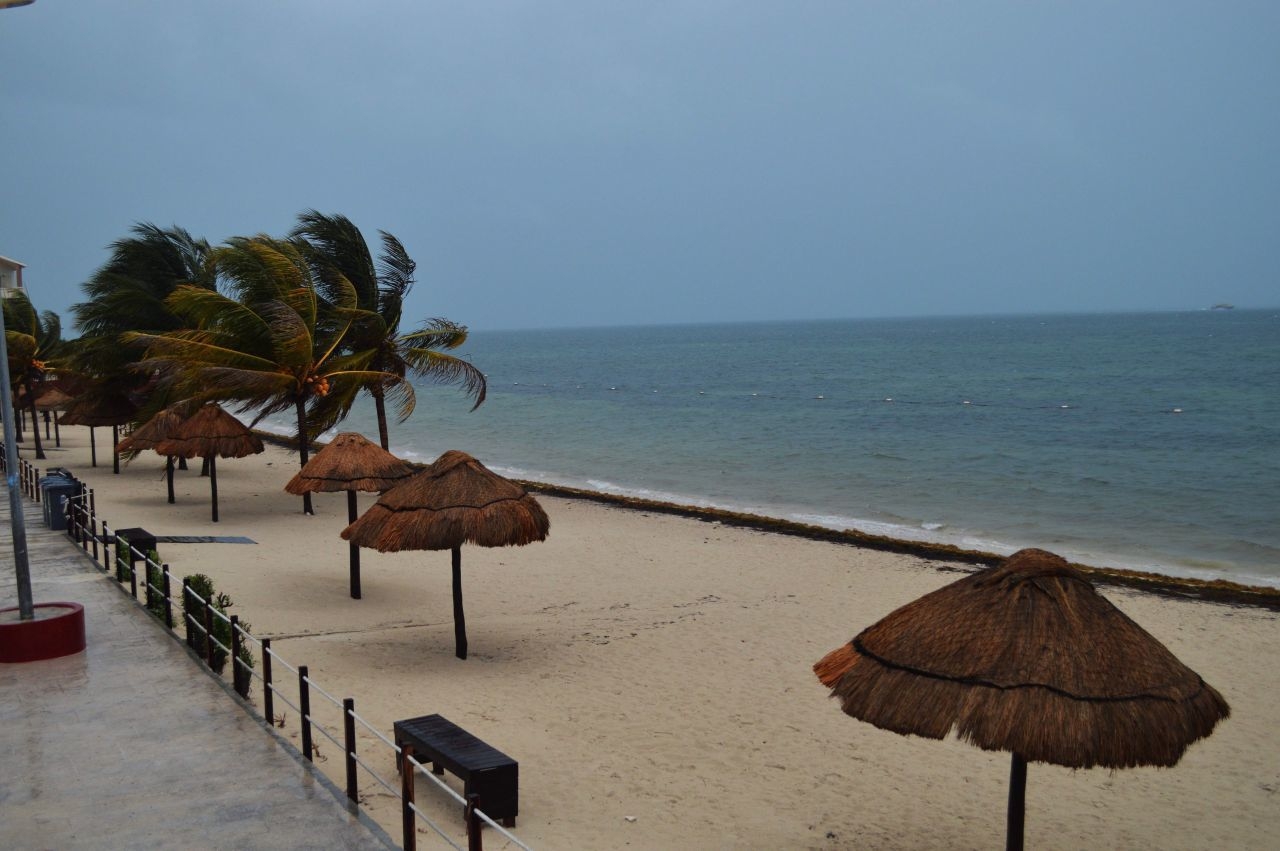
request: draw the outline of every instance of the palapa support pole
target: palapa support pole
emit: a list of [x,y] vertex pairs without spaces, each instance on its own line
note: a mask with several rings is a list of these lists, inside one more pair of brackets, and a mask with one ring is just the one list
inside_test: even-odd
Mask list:
[[[350,596],[355,599],[361,599],[360,568],[359,545],[352,543],[349,545],[350,563]],[[356,492],[352,490],[347,490],[349,524],[355,523],[358,514]]]
[[53,417],[55,446],[61,448],[60,437],[60,431],[58,417]]
[[1024,840],[1025,791],[1027,768],[1026,760],[1015,752],[1012,756],[1010,779],[1010,787],[1007,820],[1007,834],[1006,851],[1023,851]]
[[211,484],[212,506],[212,522],[218,522],[218,499],[216,475],[216,456],[210,454],[207,459]]
[[402,830],[402,844],[404,851],[416,851],[416,816],[413,808],[414,802],[414,770],[412,761],[413,749],[411,745],[406,744],[402,746],[400,757],[401,765]]
[[173,456],[166,456],[166,463],[167,495],[169,504],[175,504],[174,477],[174,460]]
[[345,698],[343,702],[344,742],[346,761],[346,793],[349,800],[354,803],[358,804],[357,764],[356,755],[356,740],[353,698]]
[[461,567],[461,546],[454,546],[452,550],[452,585],[455,628],[455,655],[462,660],[466,660],[468,646],[465,629],[465,619],[463,609]]
[[112,425],[113,452],[113,474],[119,475],[120,471],[118,446],[119,440],[119,429],[118,425]]
[[96,468],[97,464],[95,427],[90,426],[91,450],[91,466]]
[[263,682],[264,686],[263,700],[264,714],[269,725],[274,726],[274,696],[272,680],[272,668],[271,661],[272,657],[271,644],[271,639],[265,638],[261,640],[263,661]]

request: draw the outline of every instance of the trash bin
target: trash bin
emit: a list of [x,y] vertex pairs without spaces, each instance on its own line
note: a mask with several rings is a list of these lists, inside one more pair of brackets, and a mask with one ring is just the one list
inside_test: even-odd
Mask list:
[[43,517],[46,527],[55,530],[67,530],[67,521],[65,507],[68,499],[76,495],[79,489],[79,484],[75,479],[59,476],[43,476],[39,481],[43,510]]

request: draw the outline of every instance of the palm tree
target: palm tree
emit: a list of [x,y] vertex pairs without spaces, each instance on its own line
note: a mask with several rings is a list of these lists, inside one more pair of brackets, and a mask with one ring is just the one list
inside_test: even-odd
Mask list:
[[417,402],[408,373],[442,383],[458,385],[474,400],[473,410],[485,400],[486,382],[483,373],[468,361],[445,353],[462,345],[467,338],[467,328],[443,318],[428,319],[418,331],[400,334],[403,303],[414,283],[416,264],[408,255],[400,241],[387,232],[379,231],[383,248],[376,263],[362,234],[348,218],[340,214],[326,215],[310,209],[300,215],[294,235],[305,239],[320,262],[322,280],[332,277],[349,282],[356,292],[356,307],[364,313],[349,331],[348,345],[351,350],[371,353],[369,368],[391,378],[367,381],[362,388],[374,398],[381,448],[389,449],[386,407],[388,397],[394,402],[399,423],[411,416]]
[[87,300],[71,307],[82,336],[71,361],[78,371],[97,380],[121,385],[120,390],[135,389],[148,380],[130,369],[137,354],[121,344],[121,335],[130,332],[162,333],[182,328],[182,322],[165,303],[178,285],[191,285],[213,290],[216,268],[208,262],[212,250],[207,241],[195,237],[180,227],[161,228],[151,223],[137,223],[131,230],[131,235],[112,243],[110,259],[81,286]]
[[[302,243],[263,236],[233,238],[209,256],[229,294],[193,286],[178,286],[164,304],[187,324],[185,328],[164,333],[128,333],[122,339],[148,347],[140,368],[162,370],[186,398],[240,401],[239,411],[257,410],[256,425],[264,416],[294,410],[301,466],[308,462],[310,439],[333,425],[365,383],[388,381],[392,376],[370,369],[368,352],[344,352],[344,337],[360,315],[353,286],[334,275],[325,281],[326,302],[317,290],[315,275]],[[304,513],[314,514],[309,493],[304,496]],[[321,404],[332,397],[338,404]]]
[[46,459],[40,436],[37,410],[35,405],[36,387],[43,379],[46,369],[46,361],[56,356],[61,340],[61,325],[59,317],[51,311],[37,312],[24,291],[15,291],[12,297],[3,301],[3,314],[11,383],[23,389],[25,402],[31,413],[37,461]]

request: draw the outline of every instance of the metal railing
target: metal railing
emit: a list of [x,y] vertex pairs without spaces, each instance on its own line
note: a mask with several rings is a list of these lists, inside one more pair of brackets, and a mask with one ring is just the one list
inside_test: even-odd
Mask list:
[[[124,538],[112,535],[108,524],[97,516],[93,490],[81,483],[79,492],[65,500],[66,533],[102,571],[110,573],[115,562],[115,580],[135,601],[163,623],[173,638],[183,640],[176,630],[174,604],[180,604],[186,645],[219,677],[228,659],[232,660],[232,686],[242,698],[250,699],[254,679],[262,685],[262,718],[268,725],[284,727],[284,718],[275,716],[276,700],[298,712],[302,755],[311,763],[323,758],[314,737],[317,733],[343,753],[345,769],[345,794],[353,807],[360,808],[359,768],[400,801],[403,848],[416,851],[418,821],[425,823],[444,843],[460,851],[463,847],[415,804],[415,776],[423,765],[415,759],[411,746],[399,747],[355,711],[355,698],[338,698],[320,686],[310,675],[307,665],[291,665],[272,648],[270,638],[259,639],[241,626],[238,615],[228,615],[215,601],[198,594],[184,578],[179,597],[174,595],[170,565],[157,562]],[[482,831],[486,825],[513,846],[529,851],[530,847],[484,812],[478,795],[462,796],[426,769],[421,774],[464,807],[467,851],[482,851]],[[391,751],[401,775],[398,784],[389,783],[358,750],[357,725]],[[340,709],[342,732],[330,729],[317,720],[310,704],[313,694]],[[297,680],[296,703],[290,700],[273,674],[281,666]],[[247,646],[257,643],[263,660],[261,672],[254,670]],[[141,598],[138,578],[143,577]]]

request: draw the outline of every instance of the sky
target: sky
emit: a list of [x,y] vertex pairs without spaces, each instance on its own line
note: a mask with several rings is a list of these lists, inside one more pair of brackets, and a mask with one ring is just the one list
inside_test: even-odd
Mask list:
[[37,307],[57,311],[70,337],[81,285],[136,222],[181,226],[215,244],[235,235],[285,235],[306,208],[348,215],[373,242],[380,228],[397,235],[420,266],[405,321],[444,316],[476,330],[696,322],[965,314],[1202,309],[1219,302],[1267,308],[1280,302],[1280,2],[1262,2],[820,2],[731,0],[482,2],[278,0],[41,0],[0,14],[3,203],[0,207],[0,254],[26,263],[25,282]]

